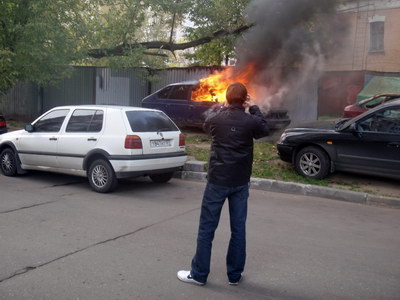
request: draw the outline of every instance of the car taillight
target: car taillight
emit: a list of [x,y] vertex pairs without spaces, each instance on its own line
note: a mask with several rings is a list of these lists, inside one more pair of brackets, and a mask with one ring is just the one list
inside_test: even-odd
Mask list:
[[6,122],[4,121],[0,121],[0,127],[5,127],[6,126]]
[[179,146],[183,147],[184,145],[185,147],[185,137],[183,133],[180,133],[179,138]]
[[139,136],[135,135],[127,135],[125,141],[125,148],[128,149],[142,149],[142,142]]

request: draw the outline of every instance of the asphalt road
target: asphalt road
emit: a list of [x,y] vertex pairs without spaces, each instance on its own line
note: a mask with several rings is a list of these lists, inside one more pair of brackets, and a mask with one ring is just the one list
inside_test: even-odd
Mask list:
[[385,299],[400,299],[400,210],[368,206],[318,198],[253,190],[250,197],[248,227],[248,257],[244,279],[238,287],[227,285],[225,257],[229,235],[229,224],[226,206],[214,242],[211,273],[207,285],[202,287],[185,284],[177,280],[175,272],[188,267],[194,251],[201,196],[205,183],[174,179],[168,184],[155,184],[146,179],[123,181],[114,194],[98,194],[91,191],[85,179],[55,174],[33,173],[28,176],[14,178],[0,177],[0,299]]

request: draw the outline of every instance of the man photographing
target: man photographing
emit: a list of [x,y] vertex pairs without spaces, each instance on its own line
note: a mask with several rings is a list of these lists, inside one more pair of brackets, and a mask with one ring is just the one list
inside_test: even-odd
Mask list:
[[[237,82],[232,84],[227,88],[226,95],[227,105],[211,113],[206,119],[204,129],[211,134],[212,138],[211,152],[209,161],[208,180],[204,193],[201,210],[196,252],[193,258],[190,271],[178,271],[177,276],[181,281],[201,285],[205,285],[210,269],[211,249],[215,231],[218,225],[222,208],[226,198],[228,199],[230,220],[231,234],[226,260],[229,285],[236,285],[242,279],[246,256],[246,232],[245,228],[247,215],[247,202],[249,195],[249,183],[252,170],[254,140],[268,135],[267,122],[257,105],[251,105],[246,88],[243,84]],[[249,114],[244,111],[249,105]]]

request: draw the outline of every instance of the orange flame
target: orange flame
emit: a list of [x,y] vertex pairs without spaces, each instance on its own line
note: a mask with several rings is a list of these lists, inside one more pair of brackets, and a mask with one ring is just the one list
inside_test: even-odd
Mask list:
[[225,102],[226,100],[226,90],[228,86],[232,83],[236,82],[240,82],[246,86],[250,95],[254,95],[254,91],[252,91],[250,83],[251,79],[254,74],[255,65],[250,63],[244,71],[238,72],[234,72],[234,68],[228,68],[220,72],[217,72],[207,77],[199,80],[199,85],[192,93],[192,100],[197,101],[202,101]]

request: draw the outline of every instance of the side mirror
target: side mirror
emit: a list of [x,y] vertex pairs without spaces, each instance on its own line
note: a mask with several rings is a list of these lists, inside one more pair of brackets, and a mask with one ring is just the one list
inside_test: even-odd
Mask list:
[[353,123],[349,126],[349,130],[353,133],[359,137],[363,136],[362,135],[362,130],[361,125],[360,127],[357,123]]
[[356,123],[352,123],[349,127],[349,129],[353,132],[358,132],[358,127]]
[[33,132],[34,130],[34,125],[30,124],[26,124],[24,128],[25,130],[25,131],[29,132]]

